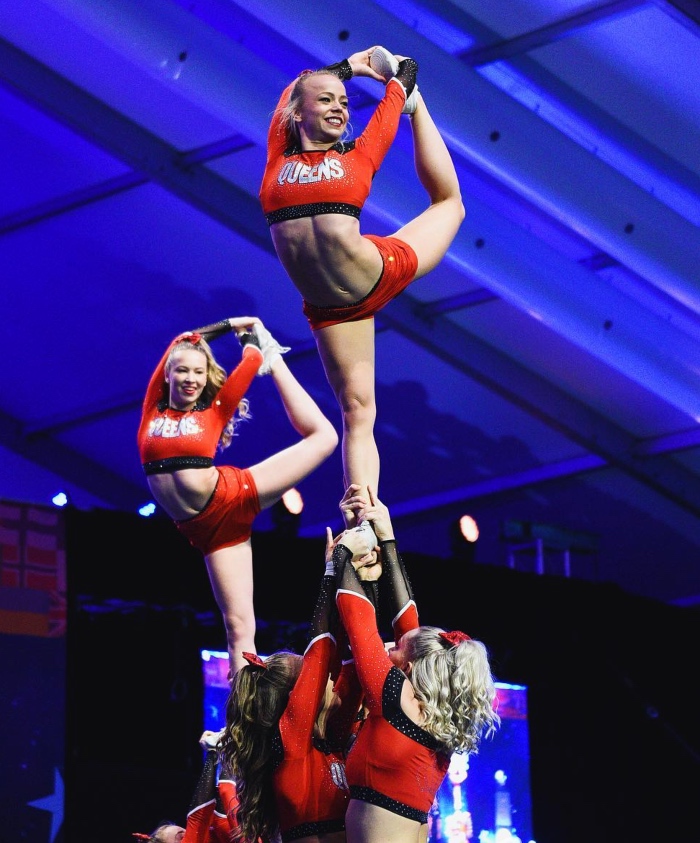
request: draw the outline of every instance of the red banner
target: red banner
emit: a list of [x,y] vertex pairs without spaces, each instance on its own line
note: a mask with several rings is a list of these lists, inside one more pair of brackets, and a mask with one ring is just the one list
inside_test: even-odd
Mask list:
[[66,579],[64,522],[61,511],[55,507],[0,501],[0,633],[46,637],[59,637],[65,635],[66,619]]

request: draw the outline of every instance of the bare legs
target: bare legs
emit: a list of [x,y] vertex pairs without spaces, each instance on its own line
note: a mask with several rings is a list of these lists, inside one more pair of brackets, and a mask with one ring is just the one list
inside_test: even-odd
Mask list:
[[[374,319],[343,323],[316,331],[314,335],[327,378],[341,409],[343,422],[342,451],[345,489],[352,484],[358,484],[366,496],[368,486],[377,491],[379,484],[380,459],[374,436],[374,427],[376,415],[374,341]],[[396,236],[411,245],[418,258],[417,278],[432,270],[443,258],[457,233],[465,215],[458,178],[449,152],[424,102],[420,99],[412,121],[415,166],[418,177],[429,196],[430,204],[427,209],[396,232]]]
[[[309,474],[334,451],[338,441],[336,430],[311,397],[299,383],[280,355],[273,363],[271,374],[280,395],[288,419],[301,438],[298,442],[249,469],[255,481],[261,509],[268,508],[278,501],[282,495]],[[256,626],[253,595],[253,565],[251,540],[242,543],[215,551],[206,557],[207,568],[213,592],[225,626],[230,663],[229,680],[246,663],[241,652],[256,653],[255,638]]]
[[214,596],[222,616],[226,633],[229,658],[229,678],[232,678],[241,666],[246,663],[242,656],[242,652],[256,652],[254,639],[256,627],[253,599],[253,575],[252,548],[250,539],[242,543],[215,551],[205,557],[207,569]]
[[376,416],[374,346],[374,319],[355,322],[343,323],[316,331],[314,335],[327,378],[341,409],[343,422],[342,453],[345,489],[351,484],[359,484],[367,492],[366,487],[378,488],[380,461],[374,434],[374,425]]
[[457,233],[465,215],[458,178],[450,153],[423,100],[419,98],[417,109],[411,119],[414,149],[414,161],[417,174],[430,199],[430,205],[424,212],[397,231],[395,235],[412,246],[418,256],[418,267],[416,278],[423,276],[437,265],[445,255]]
[[250,468],[256,484],[261,509],[268,508],[281,499],[283,494],[307,476],[332,454],[338,444],[338,435],[332,423],[327,419],[313,399],[297,380],[280,356],[273,364],[271,374],[281,398],[287,417],[297,433],[301,436],[300,441]]

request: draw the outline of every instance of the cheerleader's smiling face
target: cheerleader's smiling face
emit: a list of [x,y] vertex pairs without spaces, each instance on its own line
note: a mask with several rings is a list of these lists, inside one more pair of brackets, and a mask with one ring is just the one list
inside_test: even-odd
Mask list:
[[299,110],[294,114],[294,120],[297,122],[303,150],[308,151],[330,147],[344,136],[349,117],[348,100],[344,84],[333,74],[311,74],[303,83],[303,94]]
[[205,353],[193,348],[183,348],[175,350],[170,359],[166,371],[166,381],[169,386],[169,406],[174,409],[184,411],[192,409],[201,396],[207,383],[207,361]]

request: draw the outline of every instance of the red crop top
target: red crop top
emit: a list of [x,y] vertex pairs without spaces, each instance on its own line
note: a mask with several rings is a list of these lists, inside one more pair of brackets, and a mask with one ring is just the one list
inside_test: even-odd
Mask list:
[[[409,718],[401,707],[402,687],[407,680],[404,673],[394,666],[379,635],[375,608],[363,592],[362,586],[351,563],[352,554],[343,544],[334,547],[333,556],[338,579],[336,601],[355,661],[355,667],[363,689],[368,715],[347,757],[346,770],[351,798],[371,803],[421,823],[427,822],[428,812],[449,765],[450,756],[432,735]],[[381,576],[389,575],[395,604],[399,611],[393,622],[395,634],[409,629],[418,617],[410,586],[394,542],[382,542],[388,568]]]
[[[279,732],[273,739],[273,785],[282,843],[344,829],[344,818],[349,796],[344,767],[344,752],[360,705],[362,690],[358,683],[348,682],[339,707],[335,709],[327,726],[333,721],[336,730],[325,735],[325,742],[314,739],[314,727],[324,696],[336,649],[336,641],[330,630],[334,610],[335,578],[324,574],[311,623],[311,640],[304,653],[301,672],[289,696],[289,700],[279,722]],[[330,746],[334,739],[338,745]]]
[[211,466],[221,434],[256,375],[263,359],[262,351],[250,343],[243,348],[242,360],[229,376],[210,406],[184,411],[172,409],[163,400],[163,386],[167,359],[174,345],[183,339],[180,335],[170,344],[151,377],[143,404],[141,420],[137,436],[140,457],[146,474],[167,473],[185,468],[201,468]]
[[347,142],[340,141],[327,150],[302,152],[298,147],[288,147],[288,138],[279,116],[280,110],[287,105],[295,80],[283,91],[269,128],[267,160],[259,196],[268,224],[303,217],[331,213],[347,214],[359,218],[361,210],[369,194],[372,180],[395,138],[405,101],[405,92],[401,83],[387,84],[384,95],[362,134],[357,139]]

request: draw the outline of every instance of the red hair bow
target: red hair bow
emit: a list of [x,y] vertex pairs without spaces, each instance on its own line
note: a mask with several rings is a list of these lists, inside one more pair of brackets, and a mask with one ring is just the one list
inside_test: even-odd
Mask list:
[[194,345],[198,345],[202,340],[203,338],[201,334],[196,332],[187,332],[176,336],[176,342],[179,343],[188,342]]
[[460,631],[456,630],[449,632],[440,632],[439,636],[453,646],[456,646],[464,641],[471,640],[470,636]]
[[257,667],[263,669],[267,669],[267,666],[263,660],[256,654],[251,653],[247,652],[242,652],[243,658],[252,666]]
[[140,840],[151,840],[150,835],[141,833],[132,833],[132,836]]

